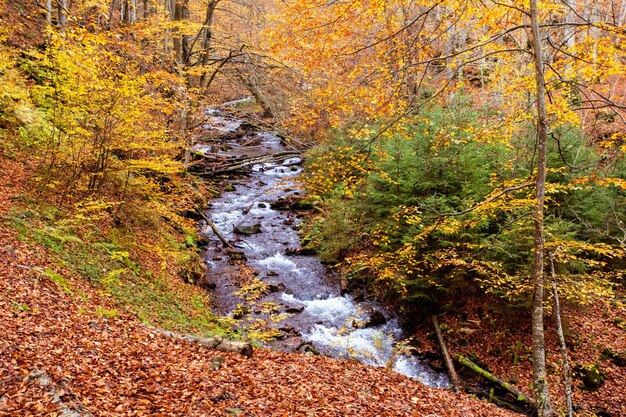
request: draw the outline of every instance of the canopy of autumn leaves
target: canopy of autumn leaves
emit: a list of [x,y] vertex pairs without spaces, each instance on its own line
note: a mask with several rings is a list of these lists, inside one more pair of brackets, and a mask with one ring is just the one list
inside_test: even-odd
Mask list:
[[[320,117],[331,127],[356,123],[355,136],[367,136],[367,122],[395,121],[429,103],[446,92],[445,101],[455,92],[461,94],[473,85],[481,87],[478,104],[496,109],[499,113],[496,124],[485,120],[485,131],[478,131],[477,140],[509,140],[519,124],[533,118],[529,92],[533,84],[532,58],[528,43],[529,29],[527,5],[523,2],[500,2],[441,1],[437,2],[403,1],[371,1],[327,2],[311,0],[285,2],[276,12],[274,24],[267,30],[267,42],[261,44],[299,71],[307,84],[309,105],[295,111],[299,120],[306,119],[308,128],[319,122]],[[545,53],[549,63],[546,74],[550,97],[549,111],[555,127],[565,123],[580,123],[582,108],[602,108],[610,100],[621,104],[622,92],[614,90],[624,72],[621,50],[624,34],[620,27],[624,23],[614,9],[623,10],[624,5],[611,2],[576,4],[546,1],[540,3],[541,19],[549,36]],[[580,90],[575,101],[571,95],[573,90]],[[308,108],[309,116],[299,114]]]

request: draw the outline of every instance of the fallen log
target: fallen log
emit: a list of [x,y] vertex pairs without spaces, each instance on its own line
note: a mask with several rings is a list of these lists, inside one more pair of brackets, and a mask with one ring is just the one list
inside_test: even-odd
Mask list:
[[484,369],[483,369],[469,359],[460,354],[455,355],[455,359],[458,363],[502,389],[515,397],[515,401],[526,405],[535,409],[535,404],[533,400],[529,398],[523,393],[515,387],[507,382],[503,381]]
[[[521,406],[516,405],[497,396],[493,392],[493,388],[489,391],[487,399],[489,403],[493,403],[498,406],[504,408],[514,411],[520,414],[532,415],[532,413],[529,413],[528,410]],[[478,389],[466,388],[465,391],[467,393],[475,396],[479,398],[484,398],[486,394],[485,392]]]
[[272,163],[277,163],[282,162],[288,159],[301,156],[301,152],[289,151],[285,151],[274,154],[255,157],[235,159],[224,164],[213,166],[207,166],[201,160],[193,166],[193,170],[199,175],[207,176],[211,176],[247,170],[248,169],[257,164]]
[[191,150],[190,152],[190,156],[193,157],[194,161],[192,165],[205,162],[223,163],[237,160],[237,157],[226,155],[221,154],[207,153]]
[[439,325],[438,319],[436,315],[432,315],[432,320],[438,342],[448,373],[452,386],[454,392],[460,392],[460,382],[457,374],[455,370],[453,362],[450,356],[444,339]]
[[218,336],[208,338],[204,338],[195,336],[182,334],[166,330],[156,328],[152,328],[157,332],[171,338],[194,344],[199,344],[213,350],[238,353],[248,358],[252,357],[253,353],[253,349],[251,343],[230,340],[228,339],[224,339]]
[[220,240],[226,248],[231,249],[234,247],[225,239],[217,228],[214,224],[201,210],[197,210],[197,212],[200,216],[207,224],[213,231],[214,233]]

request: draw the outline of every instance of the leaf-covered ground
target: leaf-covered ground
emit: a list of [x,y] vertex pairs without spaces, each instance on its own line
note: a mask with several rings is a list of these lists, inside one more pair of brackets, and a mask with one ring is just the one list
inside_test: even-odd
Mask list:
[[[626,417],[626,309],[600,303],[591,306],[580,307],[566,306],[562,313],[563,324],[570,365],[573,370],[572,386],[575,415],[580,417],[595,416]],[[502,379],[517,381],[517,387],[532,387],[532,362],[530,316],[522,312],[517,316],[490,308],[483,298],[468,301],[465,307],[463,321],[458,317],[446,317],[442,322],[448,330],[446,334],[451,351],[469,356],[476,355],[482,364]],[[548,314],[546,318],[546,334],[548,346],[547,360],[552,398],[557,415],[565,415],[565,390],[562,374],[562,357],[555,327],[555,315]],[[596,366],[605,376],[605,382],[595,390],[585,388],[580,373],[576,372],[576,368],[592,366]],[[608,351],[618,355],[621,359],[612,358],[606,355]],[[424,327],[423,333],[431,331]],[[423,348],[435,349],[432,345]],[[494,306],[498,302],[492,299]],[[522,389],[529,394],[528,389]]]
[[[368,367],[356,362],[258,349],[250,360],[238,355],[211,351],[203,347],[170,339],[145,326],[133,316],[125,312],[100,290],[79,279],[53,279],[45,272],[49,262],[44,249],[18,240],[10,227],[0,224],[0,377],[0,416],[61,415],[62,406],[54,402],[54,393],[65,406],[76,409],[84,408],[97,416],[161,415],[166,416],[352,416],[510,416],[514,414],[467,396],[429,388],[390,370]],[[18,163],[4,159],[0,165],[0,214],[7,214],[17,194],[24,192],[25,169]],[[34,371],[44,371],[52,380],[54,389],[42,387],[35,379],[27,377]]]

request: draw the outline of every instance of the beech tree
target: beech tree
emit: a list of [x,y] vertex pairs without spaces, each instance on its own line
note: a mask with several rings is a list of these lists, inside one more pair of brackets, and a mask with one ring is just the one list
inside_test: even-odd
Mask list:
[[548,417],[552,415],[549,389],[547,380],[545,335],[544,324],[544,280],[545,274],[544,259],[545,249],[544,226],[544,214],[547,161],[548,120],[546,101],[546,94],[544,70],[544,60],[543,33],[540,26],[537,0],[530,0],[530,10],[532,41],[532,48],[534,60],[536,91],[536,103],[537,115],[536,120],[537,138],[536,199],[536,205],[534,213],[534,245],[532,311],[533,369],[535,399],[539,417]]

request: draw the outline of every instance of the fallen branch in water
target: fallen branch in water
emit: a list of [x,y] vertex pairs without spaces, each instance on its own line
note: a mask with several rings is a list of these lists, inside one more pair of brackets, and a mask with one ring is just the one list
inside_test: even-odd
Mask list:
[[196,210],[199,215],[207,224],[213,231],[216,236],[220,239],[224,246],[225,247],[229,249],[232,249],[233,247],[222,235],[215,225],[214,224],[200,209]]
[[211,166],[201,159],[189,168],[197,174],[204,176],[213,176],[215,175],[241,171],[251,168],[253,165],[269,163],[279,163],[291,158],[300,157],[302,153],[293,151],[286,151],[268,155],[245,158],[239,158],[217,166]]

